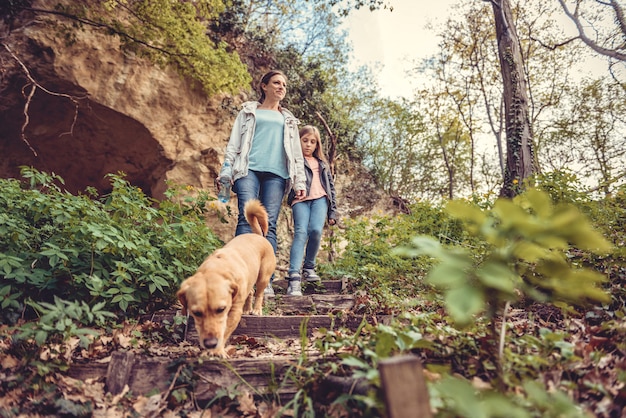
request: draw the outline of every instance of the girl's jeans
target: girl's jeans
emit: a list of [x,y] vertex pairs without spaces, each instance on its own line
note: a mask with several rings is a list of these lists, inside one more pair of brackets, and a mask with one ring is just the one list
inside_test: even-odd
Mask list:
[[238,204],[238,222],[235,233],[236,236],[246,233],[251,233],[252,230],[245,218],[244,211],[245,204],[248,200],[255,199],[259,199],[267,211],[269,227],[267,237],[273,248],[275,255],[277,250],[277,222],[284,196],[285,188],[287,180],[274,174],[266,172],[260,172],[249,170],[247,176],[237,179],[233,186],[233,191],[237,194]]
[[324,224],[327,216],[328,204],[326,197],[299,202],[292,206],[294,225],[294,236],[290,253],[290,264],[288,273],[299,273],[301,268],[306,269],[314,269],[316,264],[315,262],[320,246]]

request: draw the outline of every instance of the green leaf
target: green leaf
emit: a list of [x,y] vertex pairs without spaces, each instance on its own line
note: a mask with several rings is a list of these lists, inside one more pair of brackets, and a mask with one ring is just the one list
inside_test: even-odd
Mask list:
[[485,304],[484,295],[476,288],[468,285],[464,285],[447,291],[445,295],[445,301],[447,309],[454,321],[461,326],[468,325],[474,321],[474,316],[484,310]]
[[366,362],[356,357],[352,356],[349,356],[342,359],[342,364],[343,364],[350,367],[355,367],[361,369],[365,369],[370,368],[370,365]]
[[519,278],[514,272],[509,269],[507,265],[499,262],[491,261],[485,263],[481,268],[476,271],[476,274],[481,283],[485,284],[485,287],[503,292],[509,295],[514,295],[515,283],[518,282]]
[[[512,249],[512,255],[519,259],[530,263],[534,263],[544,258],[549,254],[549,250],[545,247],[529,241],[520,241],[515,243]],[[558,240],[564,244],[566,244],[563,240]]]
[[38,346],[42,346],[46,341],[48,335],[46,331],[40,330],[36,332],[35,337],[35,341]]
[[530,207],[536,214],[539,218],[548,218],[553,212],[554,208],[549,194],[541,190],[535,188],[527,189],[524,194],[520,196],[516,203],[520,204],[521,207]]
[[470,204],[467,202],[460,200],[454,200],[446,203],[446,211],[452,216],[458,219],[461,219],[472,224],[479,225],[484,224],[487,220],[487,214],[474,205]]

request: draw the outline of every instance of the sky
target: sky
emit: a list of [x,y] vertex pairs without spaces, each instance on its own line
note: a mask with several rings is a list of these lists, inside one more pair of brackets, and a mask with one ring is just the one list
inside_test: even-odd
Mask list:
[[[351,12],[346,23],[349,39],[353,47],[353,66],[368,65],[373,68],[380,68],[372,73],[377,74],[382,96],[397,98],[402,96],[411,97],[416,87],[414,77],[407,77],[406,71],[411,70],[419,60],[430,57],[437,52],[437,45],[440,40],[437,35],[442,25],[454,11],[453,6],[467,0],[390,0],[395,10],[379,10],[371,12],[366,8]],[[601,58],[594,58],[594,61],[584,65],[583,70],[599,74],[606,73],[605,61]],[[566,32],[574,33],[573,24],[563,15],[557,18]],[[434,29],[426,29],[427,24],[433,25]]]
[[410,79],[404,73],[414,67],[410,62],[435,54],[439,40],[434,30],[428,30],[424,27],[429,23],[436,27],[438,23],[444,23],[451,11],[451,6],[461,0],[392,0],[394,11],[382,10],[371,12],[366,8],[351,13],[347,21],[347,28],[353,48],[354,64],[375,66],[378,62],[381,66],[378,81],[383,95],[393,97],[410,96],[412,92]]

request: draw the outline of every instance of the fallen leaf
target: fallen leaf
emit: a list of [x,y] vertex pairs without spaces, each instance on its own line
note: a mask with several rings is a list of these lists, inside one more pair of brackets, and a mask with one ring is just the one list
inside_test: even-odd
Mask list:
[[238,409],[245,415],[256,415],[257,409],[254,400],[253,396],[248,391],[238,396],[239,405]]
[[1,361],[0,362],[0,366],[4,369],[11,369],[19,365],[19,362],[14,356],[8,355],[4,357],[3,357]]

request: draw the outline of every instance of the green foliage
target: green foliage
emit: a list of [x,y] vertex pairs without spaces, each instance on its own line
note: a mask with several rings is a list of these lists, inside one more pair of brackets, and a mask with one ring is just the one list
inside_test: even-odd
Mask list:
[[558,391],[548,391],[539,383],[535,381],[527,381],[523,383],[524,397],[515,397],[509,398],[500,393],[490,390],[478,391],[469,381],[456,377],[448,376],[431,386],[431,401],[434,406],[443,411],[437,416],[444,417],[456,417],[460,416],[482,418],[508,417],[529,418],[533,417],[542,418],[557,418],[562,417],[583,418],[588,416],[579,409],[565,393]]
[[[177,287],[184,278],[192,274],[204,258],[222,243],[205,224],[204,217],[208,212],[206,203],[211,199],[206,192],[199,191],[196,197],[179,198],[183,191],[172,187],[168,193],[169,200],[156,202],[148,198],[137,188],[131,185],[120,175],[110,175],[112,190],[107,196],[72,195],[61,191],[62,178],[27,168],[22,168],[23,177],[29,182],[22,183],[14,179],[0,179],[0,247],[4,248],[0,256],[0,273],[3,277],[0,292],[3,318],[15,321],[25,307],[22,301],[29,299],[38,305],[53,302],[53,297],[68,301],[81,300],[91,307],[103,302],[105,310],[126,312],[132,314],[170,305],[174,300]],[[26,309],[26,317],[33,315]]]
[[582,190],[582,186],[577,176],[573,173],[567,170],[557,170],[551,172],[538,174],[533,177],[532,181],[535,185],[535,187],[547,193],[555,204],[560,203],[580,204],[587,201],[587,194]]
[[[364,163],[376,178],[379,185],[391,195],[412,198],[419,194],[417,189],[423,185],[423,179],[427,174],[422,171],[427,164],[419,157],[427,153],[423,150],[426,141],[425,135],[426,127],[423,122],[423,117],[412,109],[411,104],[406,99],[401,102],[395,102],[388,99],[379,99],[372,103],[368,125],[359,139],[360,146],[366,155]],[[431,160],[433,156],[429,156],[426,160]]]
[[463,221],[467,230],[487,243],[488,251],[476,261],[466,249],[445,248],[434,238],[423,236],[415,237],[411,246],[398,249],[398,253],[408,256],[428,255],[441,261],[428,275],[428,281],[444,291],[448,312],[461,327],[474,321],[474,315],[484,312],[490,317],[507,301],[513,301],[521,294],[538,301],[563,302],[582,305],[588,302],[607,302],[611,298],[598,286],[607,279],[601,274],[588,269],[574,267],[568,262],[567,253],[572,247],[593,252],[608,252],[612,247],[590,224],[585,216],[572,205],[553,205],[547,193],[531,189],[511,200],[499,198],[491,211],[485,211],[462,201],[450,201],[446,210],[453,216]]
[[182,75],[198,82],[209,96],[219,93],[236,93],[243,88],[248,88],[251,80],[246,67],[237,54],[223,41],[216,43],[207,36],[208,26],[217,20],[226,7],[222,0],[200,0],[192,2],[160,0],[145,0],[128,2],[120,0],[109,0],[101,2],[72,2],[64,6],[57,6],[68,16],[72,16],[83,24],[106,28],[108,34],[118,36],[124,49],[128,50],[147,57],[159,65],[173,65]]
[[70,302],[62,300],[55,296],[53,304],[45,302],[37,303],[29,300],[25,303],[35,309],[40,316],[37,323],[28,323],[21,327],[19,333],[14,337],[18,340],[32,340],[39,346],[53,342],[66,342],[72,337],[78,337],[82,347],[87,348],[91,342],[93,337],[99,335],[95,330],[81,327],[95,325],[102,326],[109,318],[116,318],[113,313],[103,310],[105,303],[101,302],[90,307],[84,302]]
[[392,252],[392,248],[408,244],[416,234],[426,233],[441,237],[442,240],[457,242],[463,239],[464,234],[459,223],[446,215],[442,208],[423,202],[410,205],[411,214],[399,214],[395,217],[383,216],[364,217],[346,221],[346,228],[343,234],[346,244],[342,254],[332,267],[332,274],[352,277],[351,283],[356,287],[366,289],[369,296],[378,299],[379,303],[400,308],[398,300],[413,296],[425,288],[423,278],[432,265],[432,261],[426,257],[411,259]]
[[467,381],[463,379],[448,376],[433,385],[431,400],[435,407],[445,410],[440,416],[445,417],[452,417],[463,416],[481,418],[509,417],[514,418],[526,418],[531,416],[526,411],[517,406],[503,395],[496,392],[479,392]]
[[[432,343],[424,337],[420,326],[413,324],[408,324],[404,321],[397,321],[389,325],[380,324],[376,326],[367,323],[363,321],[353,335],[345,334],[343,330],[320,330],[323,334],[323,338],[315,341],[317,348],[323,353],[337,353],[341,361],[338,365],[335,360],[325,375],[338,373],[350,376],[357,381],[364,381],[374,389],[382,387],[378,367],[379,361],[393,355],[417,349],[423,349],[432,347]],[[372,390],[367,395],[359,394],[345,394],[334,402],[338,404],[344,404],[357,403],[364,416],[379,416],[384,409],[384,403],[379,390]]]

